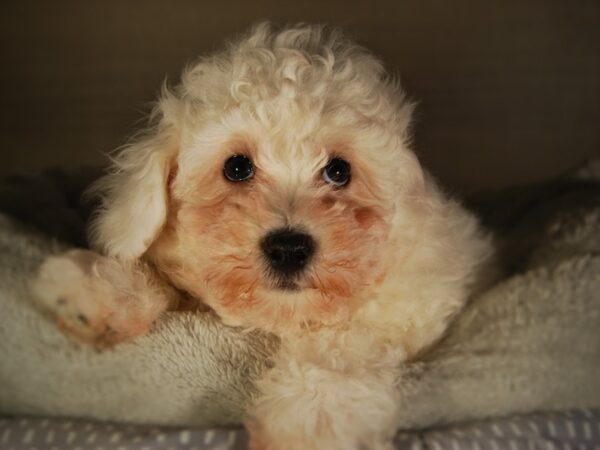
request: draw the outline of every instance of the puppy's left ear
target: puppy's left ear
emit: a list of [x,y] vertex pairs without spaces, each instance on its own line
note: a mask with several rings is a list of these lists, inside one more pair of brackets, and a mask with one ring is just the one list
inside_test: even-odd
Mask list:
[[166,121],[163,115],[157,126],[144,136],[126,147],[113,160],[113,167],[111,172],[97,181],[90,191],[92,196],[97,195],[100,199],[100,207],[91,223],[90,232],[90,239],[93,246],[105,254],[125,260],[132,260],[142,256],[155,239],[166,221],[168,212],[168,188],[169,176],[174,166],[179,145],[176,131],[174,125]]

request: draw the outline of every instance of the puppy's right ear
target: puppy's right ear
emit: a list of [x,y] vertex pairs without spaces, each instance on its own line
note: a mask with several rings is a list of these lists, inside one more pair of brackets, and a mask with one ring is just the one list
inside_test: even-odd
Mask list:
[[90,190],[90,195],[100,198],[100,206],[91,222],[90,230],[90,240],[93,246],[105,254],[125,260],[137,259],[145,252],[155,239],[166,221],[168,212],[168,189],[169,175],[172,171],[179,145],[174,125],[161,117],[160,122],[145,135],[124,148],[113,160],[112,171],[97,181]]

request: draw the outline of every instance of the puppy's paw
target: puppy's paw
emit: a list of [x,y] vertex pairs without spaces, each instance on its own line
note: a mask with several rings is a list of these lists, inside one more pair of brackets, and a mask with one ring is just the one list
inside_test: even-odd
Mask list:
[[147,332],[152,322],[164,308],[149,308],[137,297],[146,291],[143,281],[136,279],[136,274],[128,272],[116,261],[92,252],[83,250],[73,250],[64,254],[51,257],[44,262],[31,286],[33,298],[42,308],[55,318],[62,329],[80,339],[91,343],[99,347],[107,347],[133,338]]
[[249,450],[293,450],[297,449],[310,450],[318,450],[313,446],[303,441],[295,442],[288,436],[286,436],[285,442],[280,442],[276,439],[267,435],[262,428],[259,422],[255,420],[247,420],[244,425],[249,434],[249,441],[248,446]]
[[[283,337],[278,353],[273,358],[274,364],[255,384],[260,393],[247,407],[245,424],[250,436],[251,450],[389,450],[395,433],[400,401],[399,392],[396,387],[399,359],[398,352],[383,345],[363,347],[365,352],[356,353],[347,351],[343,353],[343,346],[352,343],[353,352],[360,348],[365,337],[361,330],[352,329],[339,331],[323,330],[291,339]],[[321,354],[312,350],[321,345]],[[351,360],[358,354],[360,359]]]
[[257,421],[246,421],[245,426],[249,434],[249,449],[252,450],[393,450],[395,447],[390,439],[371,438],[369,442],[357,443],[349,443],[341,439],[336,442],[321,441],[317,435],[307,438],[302,435],[302,430],[297,433],[287,433],[281,436],[268,436]]

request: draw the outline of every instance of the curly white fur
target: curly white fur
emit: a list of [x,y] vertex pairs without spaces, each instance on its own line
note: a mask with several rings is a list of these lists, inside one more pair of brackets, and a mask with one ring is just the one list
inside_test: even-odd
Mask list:
[[[260,393],[247,410],[253,449],[320,449],[385,448],[392,435],[399,405],[395,385],[398,366],[440,338],[452,317],[462,308],[492,250],[474,217],[446,197],[423,170],[408,146],[408,128],[412,109],[396,81],[387,76],[377,58],[337,33],[318,26],[298,26],[278,31],[263,23],[221,53],[200,60],[183,73],[181,85],[172,91],[165,88],[154,112],[155,124],[147,134],[130,144],[114,159],[114,170],[96,185],[104,200],[91,232],[97,247],[109,257],[121,260],[124,266],[141,259],[155,270],[155,276],[214,309],[226,324],[270,331],[281,337],[281,348],[258,384]],[[273,286],[257,242],[270,231],[282,227],[296,227],[308,231],[318,243],[317,253],[295,291],[284,291]],[[253,180],[242,185],[229,182],[223,177],[223,163],[229,156],[242,153],[252,159],[256,170]],[[323,168],[332,157],[342,157],[352,165],[352,181],[343,189],[334,189],[320,178]],[[136,294],[136,302],[152,302],[155,295]],[[128,278],[128,272],[112,271],[113,275]]]

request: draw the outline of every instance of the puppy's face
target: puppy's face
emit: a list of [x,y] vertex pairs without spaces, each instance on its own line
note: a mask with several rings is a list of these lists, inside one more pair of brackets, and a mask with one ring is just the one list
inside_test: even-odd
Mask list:
[[[139,225],[135,232],[144,227],[149,231],[143,242],[154,241],[145,254],[173,284],[208,303],[228,324],[274,330],[346,320],[382,283],[390,266],[389,246],[408,203],[422,182],[422,172],[412,153],[404,146],[406,123],[411,109],[403,104],[398,88],[383,77],[380,64],[368,54],[335,36],[326,42],[313,27],[269,35],[269,30],[258,30],[219,59],[203,61],[186,73],[178,93],[164,98],[160,106],[167,137],[156,139],[142,149],[130,148],[129,156],[145,151],[149,162],[144,166],[146,181],[157,164],[156,175],[165,177],[165,206],[150,200],[148,192],[142,194],[148,209],[158,209],[161,220]],[[174,141],[171,149],[158,158],[151,148],[158,142]],[[143,191],[142,186],[131,184],[132,192]]]
[[395,175],[382,164],[376,164],[364,155],[373,149],[353,137],[350,130],[332,129],[324,124],[328,118],[322,118],[308,136],[298,136],[294,127],[303,117],[278,119],[265,125],[246,116],[238,110],[224,122],[211,124],[198,132],[188,146],[180,150],[177,173],[170,186],[170,213],[166,228],[154,247],[159,265],[185,290],[204,299],[229,323],[270,328],[284,324],[338,320],[348,315],[366,288],[375,286],[386,273],[381,263],[394,205],[384,183]]

